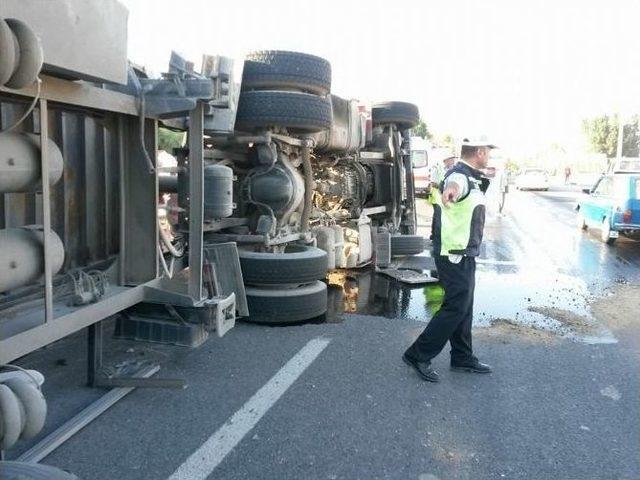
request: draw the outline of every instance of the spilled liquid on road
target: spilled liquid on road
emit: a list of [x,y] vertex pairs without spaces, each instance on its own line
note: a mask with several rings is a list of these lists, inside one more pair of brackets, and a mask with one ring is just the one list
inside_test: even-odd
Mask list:
[[[616,341],[611,332],[595,320],[590,311],[589,304],[594,298],[583,279],[543,269],[522,269],[514,266],[492,266],[478,265],[474,323],[474,328],[490,328],[496,324],[506,322],[513,326],[544,332],[587,343],[611,343]],[[406,285],[369,269],[357,271],[336,271],[329,274],[329,309],[323,321],[334,323],[343,321],[346,314],[381,316],[391,319],[415,321],[428,323],[440,307],[445,292],[439,284]]]

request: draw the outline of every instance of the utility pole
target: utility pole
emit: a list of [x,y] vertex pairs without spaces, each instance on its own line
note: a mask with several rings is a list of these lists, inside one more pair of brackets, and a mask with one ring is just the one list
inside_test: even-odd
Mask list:
[[619,160],[622,158],[623,134],[624,128],[624,126],[623,116],[620,112],[618,115],[618,127],[617,148],[616,159]]

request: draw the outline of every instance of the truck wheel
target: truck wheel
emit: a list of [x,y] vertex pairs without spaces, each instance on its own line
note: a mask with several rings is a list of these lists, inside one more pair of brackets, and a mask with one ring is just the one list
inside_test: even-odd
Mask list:
[[383,102],[374,104],[372,108],[372,120],[374,124],[383,124],[394,123],[402,130],[411,128],[415,126],[419,123],[420,119],[419,111],[417,106],[406,102],[393,101],[389,102]]
[[288,245],[283,253],[275,253],[255,252],[244,250],[239,250],[239,254],[244,283],[250,285],[304,284],[325,278],[327,270],[327,253],[318,248],[300,245]]
[[332,119],[331,102],[329,98],[299,92],[269,91],[248,91],[241,92],[236,119],[236,129],[243,131],[251,131],[257,129],[264,129],[277,126],[286,128],[293,132],[309,133],[322,131],[331,127]]
[[425,238],[418,235],[393,235],[391,238],[391,256],[410,255],[415,255],[423,252],[425,248]]
[[6,83],[7,88],[20,89],[29,85],[35,81],[43,65],[43,51],[38,38],[34,32],[24,23],[16,19],[7,19],[6,22],[13,32],[17,40],[19,48],[19,56],[16,67],[11,77]]
[[12,447],[19,439],[22,429],[22,424],[23,416],[20,403],[18,399],[9,387],[0,383],[0,450],[6,450]]
[[291,88],[318,95],[325,95],[330,92],[331,82],[331,67],[329,62],[323,58],[308,54],[288,51],[266,51],[254,51],[247,55],[244,64],[242,84],[243,89],[261,89],[278,90]]
[[0,86],[4,85],[11,77],[15,69],[16,51],[14,36],[11,29],[4,19],[0,18],[0,57],[2,60],[0,63]]
[[34,438],[42,429],[45,423],[47,412],[47,406],[46,401],[42,393],[30,380],[22,378],[13,378],[5,382],[5,385],[11,389],[21,403],[24,409],[24,423],[20,438],[25,439]]
[[290,324],[312,319],[321,315],[327,311],[327,285],[321,281],[316,281],[311,284],[291,289],[275,289],[251,287],[247,287],[246,291],[249,313],[248,321],[263,324]]
[[12,461],[0,461],[0,478],[4,480],[79,480],[77,476],[71,474],[50,466],[33,463],[29,463]]

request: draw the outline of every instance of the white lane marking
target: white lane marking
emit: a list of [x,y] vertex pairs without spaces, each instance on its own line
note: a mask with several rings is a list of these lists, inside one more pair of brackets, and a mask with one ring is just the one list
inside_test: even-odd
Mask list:
[[315,338],[309,342],[292,358],[259,390],[216,432],[206,441],[170,476],[168,480],[189,480],[206,479],[231,451],[256,424],[322,352],[331,341],[325,338]]

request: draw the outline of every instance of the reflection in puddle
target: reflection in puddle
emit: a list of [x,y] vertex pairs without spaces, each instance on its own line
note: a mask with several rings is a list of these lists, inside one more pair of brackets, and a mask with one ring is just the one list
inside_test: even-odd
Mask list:
[[428,322],[440,306],[444,292],[439,284],[430,284],[426,286],[404,284],[380,274],[376,274],[372,269],[354,271],[333,271],[328,275],[329,293],[329,306],[327,317],[328,322],[341,322],[343,313],[354,313],[381,316],[388,318]]

